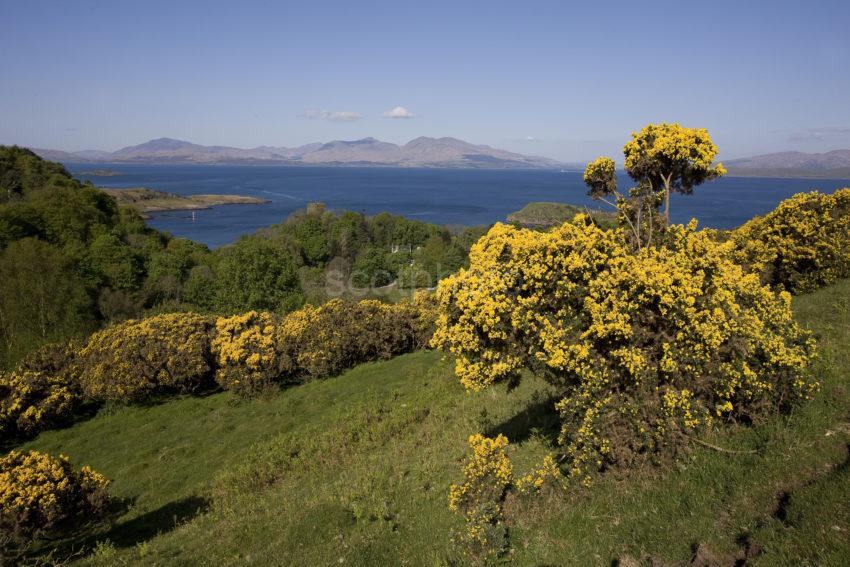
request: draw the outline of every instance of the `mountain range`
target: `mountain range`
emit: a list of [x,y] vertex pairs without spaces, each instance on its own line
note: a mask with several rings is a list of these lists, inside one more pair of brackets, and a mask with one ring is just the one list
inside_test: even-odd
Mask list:
[[791,151],[767,154],[727,161],[723,162],[730,175],[737,176],[833,178],[837,179],[850,178],[850,149],[841,149],[822,153],[808,153]]
[[108,162],[113,163],[176,163],[209,164],[223,163],[244,164],[329,165],[460,168],[492,168],[496,169],[517,168],[559,168],[565,165],[549,158],[519,154],[483,145],[475,145],[455,138],[445,137],[441,138],[419,137],[403,145],[384,142],[370,137],[352,141],[339,140],[326,143],[313,143],[293,148],[265,146],[248,149],[225,146],[206,146],[169,138],[160,138],[112,152],[89,150],[74,152],[33,148],[34,152],[46,159],[68,163]]

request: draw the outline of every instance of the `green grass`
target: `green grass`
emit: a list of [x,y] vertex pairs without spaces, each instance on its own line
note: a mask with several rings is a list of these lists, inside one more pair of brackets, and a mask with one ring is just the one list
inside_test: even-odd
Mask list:
[[[298,386],[269,399],[238,401],[228,394],[183,398],[159,406],[123,408],[63,430],[45,433],[28,445],[47,452],[68,454],[77,465],[89,464],[114,479],[113,493],[133,503],[113,528],[95,536],[113,543],[80,561],[97,564],[193,565],[197,564],[316,565],[440,565],[454,558],[448,534],[461,523],[446,507],[448,486],[458,477],[468,434],[504,432],[512,442],[510,456],[518,473],[538,463],[551,441],[552,415],[540,411],[552,392],[542,381],[529,376],[511,393],[499,388],[467,395],[438,353],[421,352],[358,367],[339,377]],[[850,280],[794,301],[799,321],[819,334],[822,355],[815,368],[824,388],[813,401],[757,426],[727,430],[707,440],[731,450],[757,450],[756,454],[721,453],[695,445],[671,467],[642,469],[625,478],[603,477],[589,490],[550,493],[511,501],[507,509],[511,549],[506,561],[518,565],[608,565],[626,555],[671,562],[689,560],[697,543],[728,565],[747,556],[747,565],[845,565],[850,559]]]

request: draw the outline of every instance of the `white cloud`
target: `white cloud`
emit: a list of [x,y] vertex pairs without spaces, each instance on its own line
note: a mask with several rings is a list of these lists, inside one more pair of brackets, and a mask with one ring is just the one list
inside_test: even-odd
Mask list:
[[363,118],[363,115],[357,112],[349,111],[330,111],[314,109],[309,109],[304,112],[303,117],[309,119],[327,120],[337,122],[351,122],[359,120]]
[[407,119],[415,117],[409,110],[401,106],[397,106],[383,113],[383,118],[402,119]]
[[524,141],[536,141],[536,138],[533,136],[529,136],[531,135],[524,137]]

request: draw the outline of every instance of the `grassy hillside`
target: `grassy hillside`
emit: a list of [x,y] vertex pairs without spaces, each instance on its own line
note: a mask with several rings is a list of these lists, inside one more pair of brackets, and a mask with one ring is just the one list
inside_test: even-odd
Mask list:
[[[446,507],[448,484],[458,479],[467,437],[472,432],[505,433],[512,442],[511,457],[518,473],[536,464],[551,442],[556,418],[538,410],[550,406],[548,385],[531,377],[510,393],[500,388],[466,395],[439,352],[419,352],[386,362],[363,365],[339,377],[295,387],[269,399],[239,401],[227,393],[202,398],[188,397],[157,406],[120,408],[63,430],[43,434],[28,446],[93,466],[114,480],[113,493],[127,500],[129,508],[111,531],[103,530],[90,540],[112,541],[81,562],[95,564],[192,565],[196,564],[403,565],[440,565],[454,558],[448,534],[461,523]],[[842,565],[850,553],[850,280],[794,300],[799,320],[819,334],[822,355],[814,370],[823,382],[823,390],[812,402],[757,426],[736,428],[707,441],[732,453],[696,445],[673,466],[640,470],[626,478],[605,477],[588,490],[567,494],[560,492],[509,501],[506,506],[512,548],[507,560],[516,565],[609,565],[628,556],[639,560],[690,561],[698,544],[700,557],[758,565]]]

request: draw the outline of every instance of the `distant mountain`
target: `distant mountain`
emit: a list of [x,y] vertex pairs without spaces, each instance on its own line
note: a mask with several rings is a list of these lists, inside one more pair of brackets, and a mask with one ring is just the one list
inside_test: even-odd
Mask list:
[[139,145],[126,147],[114,152],[91,151],[71,152],[33,148],[34,152],[46,159],[68,163],[81,162],[182,163],[206,164],[223,163],[255,163],[299,165],[380,166],[454,168],[556,168],[564,166],[559,162],[546,158],[519,154],[482,145],[476,145],[454,138],[417,138],[401,146],[369,137],[360,140],[348,141],[337,140],[326,143],[314,143],[294,148],[263,146],[247,149],[224,146],[206,146],[169,138],[159,138]]
[[821,178],[850,178],[850,148],[822,153],[784,152],[774,153],[733,160],[723,161],[731,176],[745,176]]

